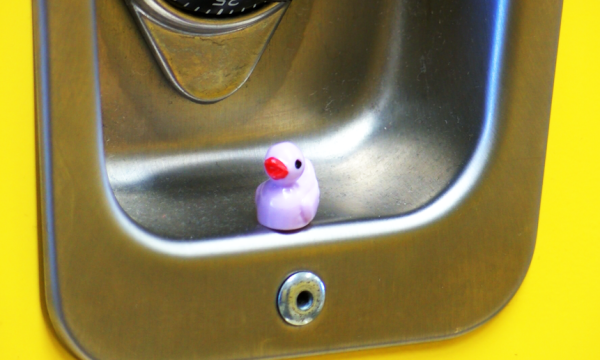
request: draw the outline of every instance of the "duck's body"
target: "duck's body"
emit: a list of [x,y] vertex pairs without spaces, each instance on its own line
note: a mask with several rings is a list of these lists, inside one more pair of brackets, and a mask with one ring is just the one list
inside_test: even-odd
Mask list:
[[[262,225],[272,229],[285,231],[298,229],[306,226],[314,219],[319,203],[320,192],[314,168],[310,160],[304,158],[299,150],[292,144],[287,142],[274,145],[267,153],[265,161],[265,168],[270,179],[259,185],[256,191],[255,200],[257,208],[257,219]],[[299,163],[300,167],[296,168]]]

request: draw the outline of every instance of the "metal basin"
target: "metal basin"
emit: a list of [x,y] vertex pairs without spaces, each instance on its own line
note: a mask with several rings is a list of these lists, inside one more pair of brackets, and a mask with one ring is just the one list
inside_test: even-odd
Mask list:
[[164,78],[121,0],[97,2],[104,144],[108,177],[116,198],[127,215],[145,229],[168,239],[201,239],[245,234],[258,231],[253,202],[254,189],[265,177],[261,164],[268,145],[287,139],[297,143],[315,164],[322,191],[321,207],[313,225],[397,216],[416,210],[428,204],[450,186],[472,156],[486,119],[485,110],[493,88],[490,63],[493,50],[496,2],[471,1],[415,2],[346,0],[341,2],[302,0],[293,2],[249,81],[235,95],[213,105],[196,104],[179,95]]

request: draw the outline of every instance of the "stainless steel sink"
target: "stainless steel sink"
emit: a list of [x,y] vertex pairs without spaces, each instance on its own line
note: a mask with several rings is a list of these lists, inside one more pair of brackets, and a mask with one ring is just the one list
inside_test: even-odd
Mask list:
[[[444,339],[462,334],[490,319],[512,298],[526,274],[534,250],[561,8],[561,1],[529,2],[505,0],[293,0],[248,81],[231,96],[212,104],[199,104],[181,95],[164,76],[124,0],[80,1],[36,0],[37,77],[45,282],[50,317],[61,338],[79,357],[92,359],[223,359],[279,357]],[[253,199],[256,186],[265,179],[261,161],[269,145],[282,140],[293,140],[314,163],[321,188],[321,204],[315,221],[307,228],[291,233],[276,233],[257,225]],[[327,298],[321,314],[311,324],[298,328],[284,323],[274,303],[279,288],[288,275],[301,270],[316,272],[325,284]]]
[[315,164],[322,189],[322,204],[314,225],[397,216],[414,211],[431,202],[453,183],[472,156],[486,122],[486,101],[494,101],[490,64],[495,30],[495,2],[463,1],[433,3],[419,2],[346,0],[342,2],[301,0],[293,2],[249,81],[234,96],[212,105],[197,104],[179,95],[164,78],[122,1],[97,2],[100,78],[106,167],[112,189],[123,210],[142,227],[168,239],[204,239],[260,232],[255,219],[252,190],[265,178],[261,163],[269,144],[286,139],[296,142]]

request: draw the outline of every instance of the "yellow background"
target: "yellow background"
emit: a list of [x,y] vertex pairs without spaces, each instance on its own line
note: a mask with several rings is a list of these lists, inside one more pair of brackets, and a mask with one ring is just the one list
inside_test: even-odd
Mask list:
[[[366,360],[403,359],[600,359],[600,209],[600,19],[600,0],[565,0],[561,33],[538,239],[531,268],[518,294],[501,313],[485,325],[466,335],[455,339],[434,343],[355,352],[324,356],[323,360],[347,358]],[[1,0],[0,5],[0,360],[23,359],[27,360],[72,359],[55,338],[43,314],[40,297],[36,195],[36,171],[31,3],[26,0]]]

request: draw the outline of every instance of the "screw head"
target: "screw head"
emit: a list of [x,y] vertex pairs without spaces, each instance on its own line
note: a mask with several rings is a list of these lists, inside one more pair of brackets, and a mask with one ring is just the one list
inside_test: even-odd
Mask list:
[[303,271],[294,274],[288,277],[281,286],[277,299],[279,313],[286,322],[292,325],[298,326],[305,325],[313,321],[319,314],[323,307],[325,299],[325,285],[318,276],[311,272]]

